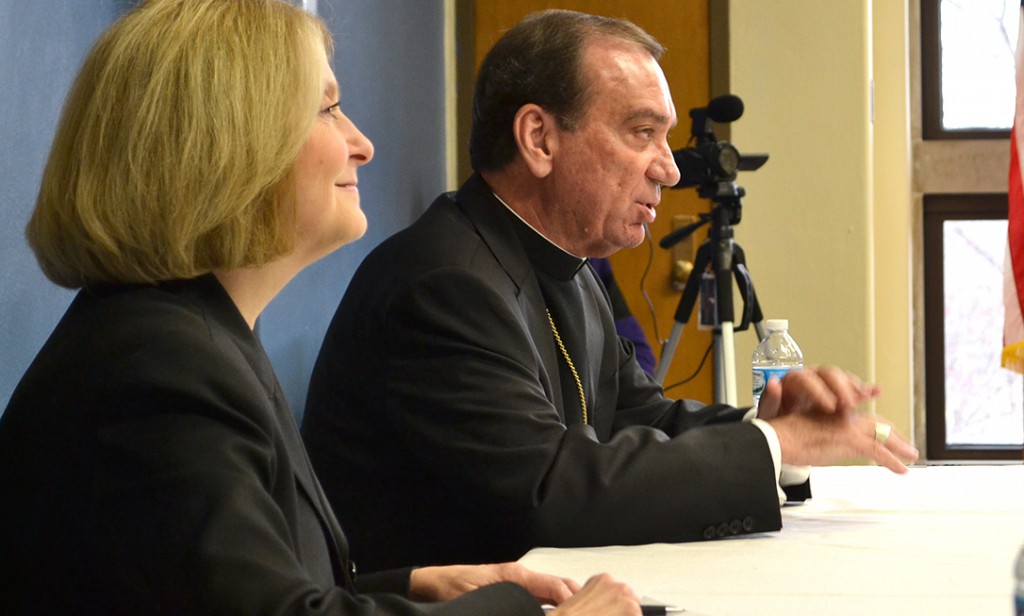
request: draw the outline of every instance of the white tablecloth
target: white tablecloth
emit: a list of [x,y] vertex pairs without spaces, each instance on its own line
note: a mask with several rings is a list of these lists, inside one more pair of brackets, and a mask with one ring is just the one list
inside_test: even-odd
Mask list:
[[641,595],[684,608],[689,613],[719,616],[766,614],[807,615],[918,614],[995,615],[1012,614],[1012,565],[1017,552],[1024,543],[1024,465],[976,466],[915,467],[902,476],[871,466],[816,468],[812,475],[813,499],[804,504],[783,507],[783,531],[708,542],[566,549],[537,548],[520,560],[530,568],[583,581],[595,573],[607,572],[628,583]]

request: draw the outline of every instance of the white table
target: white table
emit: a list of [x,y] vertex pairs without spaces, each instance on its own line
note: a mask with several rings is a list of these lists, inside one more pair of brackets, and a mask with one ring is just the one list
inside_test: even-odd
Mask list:
[[907,475],[896,475],[883,468],[869,466],[816,468],[812,475],[813,500],[783,509],[783,531],[707,542],[565,549],[539,548],[531,551],[520,561],[530,568],[583,581],[595,573],[606,572],[629,584],[641,595],[685,608],[687,613],[727,616],[774,614],[798,615],[887,614],[1011,615],[1012,611],[1012,564],[1024,540],[1024,465],[998,466],[951,466],[913,467]]

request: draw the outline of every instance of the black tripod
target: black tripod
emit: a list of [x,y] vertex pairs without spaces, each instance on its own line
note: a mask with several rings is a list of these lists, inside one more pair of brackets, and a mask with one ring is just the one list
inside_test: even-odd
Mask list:
[[[715,366],[714,390],[715,402],[737,406],[735,363],[734,332],[746,330],[753,321],[759,340],[764,338],[763,316],[745,260],[743,250],[735,241],[732,226],[740,222],[742,207],[740,198],[745,195],[744,189],[731,182],[711,182],[700,185],[699,196],[712,200],[713,206],[710,214],[700,214],[700,221],[679,229],[664,237],[659,244],[662,248],[668,248],[691,234],[704,224],[710,224],[708,237],[698,249],[693,269],[687,281],[674,317],[675,322],[670,335],[663,348],[655,375],[657,381],[663,384],[678,342],[694,308],[698,295],[702,295],[702,306],[706,317],[712,317]],[[734,313],[731,277],[735,278],[743,303],[742,319],[739,326],[734,328]]]

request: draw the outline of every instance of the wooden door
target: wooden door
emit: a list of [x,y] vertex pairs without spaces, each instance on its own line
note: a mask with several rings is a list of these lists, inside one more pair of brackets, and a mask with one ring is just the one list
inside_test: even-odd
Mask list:
[[[459,175],[461,180],[469,175],[468,150],[469,121],[474,77],[483,57],[500,35],[530,12],[547,8],[561,8],[629,19],[659,40],[668,49],[661,61],[680,121],[669,137],[672,150],[686,147],[691,131],[688,109],[706,106],[710,97],[710,33],[708,0],[513,0],[457,0],[459,51],[458,83],[459,151]],[[660,355],[662,343],[669,335],[681,293],[672,283],[671,274],[677,252],[659,248],[656,241],[673,230],[673,218],[709,211],[710,203],[697,197],[694,188],[664,191],[656,222],[650,227],[654,244],[621,251],[611,258],[616,279],[632,311],[644,329],[656,356]],[[670,364],[671,368],[665,381],[667,386],[678,382],[694,373],[711,342],[710,332],[696,329],[697,315],[695,310]],[[713,398],[713,355],[709,355],[702,370],[691,382],[669,389],[667,395],[711,402]],[[690,244],[695,247],[706,238],[706,229],[695,234]],[[653,315],[641,287],[641,280],[653,309]]]

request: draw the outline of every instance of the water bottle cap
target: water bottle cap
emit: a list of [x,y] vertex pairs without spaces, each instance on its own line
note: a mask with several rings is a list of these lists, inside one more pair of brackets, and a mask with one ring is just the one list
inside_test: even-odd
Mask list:
[[773,331],[777,331],[788,330],[788,319],[769,319],[765,321],[766,330],[770,332]]

